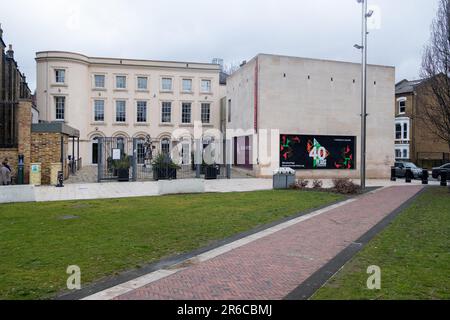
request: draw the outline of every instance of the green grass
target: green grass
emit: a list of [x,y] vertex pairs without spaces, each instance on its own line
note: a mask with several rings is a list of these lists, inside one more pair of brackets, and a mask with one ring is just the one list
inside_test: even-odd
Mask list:
[[[401,213],[391,225],[378,235],[323,287],[311,298],[315,299],[385,299],[389,300],[420,299],[450,299],[450,194],[446,188],[431,188],[416,199],[411,206]],[[367,289],[366,283],[369,276],[366,272],[369,265],[378,265],[381,269],[381,290],[371,290]]]
[[[82,285],[131,268],[137,268],[143,264],[156,261],[164,257],[186,252],[250,229],[297,213],[342,199],[340,195],[318,192],[268,191],[241,193],[189,195],[102,200],[14,204],[0,204],[0,299],[39,299],[50,298],[61,292],[65,287],[67,278],[66,269],[68,265],[78,265],[81,269]],[[76,219],[61,219],[68,215],[76,215]]]

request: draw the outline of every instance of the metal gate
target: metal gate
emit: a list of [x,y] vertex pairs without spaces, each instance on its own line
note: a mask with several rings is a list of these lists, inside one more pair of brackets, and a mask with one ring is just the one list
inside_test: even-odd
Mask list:
[[[128,181],[138,181],[172,179],[206,178],[208,167],[206,164],[194,164],[194,150],[190,155],[186,155],[184,149],[180,147],[179,163],[175,165],[168,153],[158,149],[150,143],[141,138],[107,137],[98,138],[97,156],[98,158],[98,182],[111,180]],[[217,169],[217,178],[230,178],[229,167],[225,165],[214,165]],[[169,158],[167,162],[162,161],[156,166],[151,164],[156,160],[161,159],[166,157]],[[198,142],[197,147],[203,150],[202,146]]]

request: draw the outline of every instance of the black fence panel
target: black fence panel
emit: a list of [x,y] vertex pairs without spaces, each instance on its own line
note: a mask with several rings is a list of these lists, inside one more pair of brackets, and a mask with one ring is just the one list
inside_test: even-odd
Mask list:
[[198,165],[194,164],[194,157],[185,157],[173,155],[174,161],[169,154],[156,150],[152,148],[152,152],[148,152],[148,147],[143,139],[135,138],[109,137],[103,137],[98,139],[98,147],[97,151],[98,165],[98,182],[111,180],[128,181],[174,180],[175,179],[192,179],[196,178],[207,179],[220,179],[227,178],[227,166],[223,164],[217,164],[209,165],[205,163]]

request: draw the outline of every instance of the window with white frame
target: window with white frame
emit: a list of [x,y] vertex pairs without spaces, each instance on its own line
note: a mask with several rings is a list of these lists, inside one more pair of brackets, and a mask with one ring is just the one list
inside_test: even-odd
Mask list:
[[147,122],[147,102],[145,101],[137,101],[137,117],[136,121],[139,123],[143,123]]
[[409,145],[396,145],[395,148],[395,158],[399,160],[405,160],[409,159]]
[[55,69],[55,82],[57,83],[64,84],[65,82],[65,70],[63,69]]
[[403,98],[398,100],[398,106],[399,114],[405,114],[406,112],[406,99]]
[[105,88],[105,75],[94,75],[94,84],[95,88]]
[[164,123],[171,123],[171,112],[172,106],[171,102],[162,102],[161,113],[161,122]]
[[122,123],[126,122],[126,101],[121,100],[117,100],[116,103],[116,122],[122,122]]
[[161,141],[161,153],[165,154],[169,154],[170,152],[170,140],[167,138],[163,138]]
[[395,122],[395,139],[398,140],[409,140],[409,127],[410,127],[408,118],[403,118],[401,119],[396,119]]
[[201,122],[205,124],[209,124],[210,122],[210,103],[202,103],[201,106]]
[[172,78],[165,77],[161,79],[161,89],[164,91],[172,91]]
[[201,80],[201,92],[204,93],[210,93],[211,91],[211,80],[208,80],[205,79]]
[[192,92],[192,79],[183,79],[182,82],[182,91],[185,92]]
[[55,119],[57,120],[64,121],[65,119],[65,104],[66,100],[65,97],[64,97],[58,96],[60,97],[55,97]]
[[182,103],[182,122],[183,124],[187,124],[191,123],[191,103]]
[[103,122],[104,120],[104,107],[105,101],[103,100],[95,100],[94,103],[94,121],[99,122]]
[[119,75],[121,76],[116,76],[116,88],[119,89],[126,89],[126,76]]
[[397,123],[396,126],[396,131],[395,129],[396,134],[395,138],[397,139],[395,140],[401,140],[402,136],[402,125],[399,123]]
[[138,90],[147,90],[148,88],[148,77],[144,77],[141,76],[137,77],[137,84]]

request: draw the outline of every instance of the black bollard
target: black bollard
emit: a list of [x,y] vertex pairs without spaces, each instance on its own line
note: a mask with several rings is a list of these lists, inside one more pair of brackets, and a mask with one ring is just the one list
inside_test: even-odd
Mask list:
[[411,183],[412,177],[411,179],[412,173],[412,172],[410,168],[408,168],[406,169],[405,178],[405,182],[407,183]]
[[55,186],[59,188],[64,187],[63,183],[64,179],[64,176],[62,171],[58,171],[58,177],[57,175],[58,184]]
[[446,187],[447,185],[447,173],[448,175],[447,171],[443,170],[441,173],[441,179],[440,186]]
[[428,180],[429,176],[428,170],[424,169],[422,172],[422,183],[423,185],[427,185],[428,184]]
[[390,180],[392,181],[396,181],[396,171],[395,167],[391,167],[391,176]]

